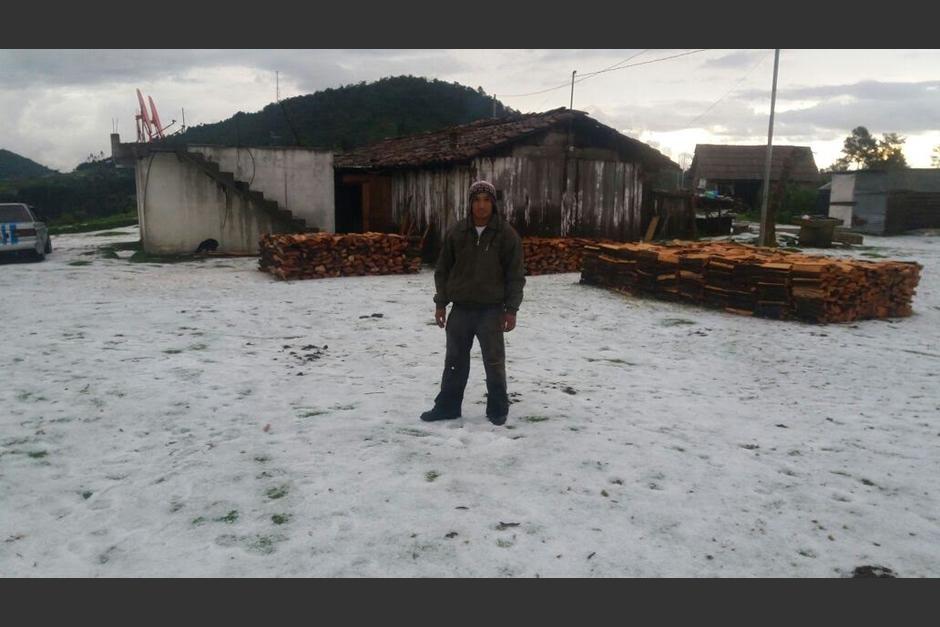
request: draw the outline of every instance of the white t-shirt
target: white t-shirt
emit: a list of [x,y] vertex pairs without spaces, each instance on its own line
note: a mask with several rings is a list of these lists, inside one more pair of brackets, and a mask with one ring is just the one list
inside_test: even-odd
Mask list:
[[478,233],[478,237],[482,234],[483,230],[487,227],[483,226],[475,226],[477,233]]

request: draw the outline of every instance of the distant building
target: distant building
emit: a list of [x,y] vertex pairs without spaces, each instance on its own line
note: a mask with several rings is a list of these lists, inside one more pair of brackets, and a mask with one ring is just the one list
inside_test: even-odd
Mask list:
[[878,235],[892,235],[915,229],[940,227],[940,169],[895,169],[891,170],[863,170],[833,173],[828,210],[829,216],[843,220],[843,225],[863,233]]
[[218,251],[236,254],[258,254],[260,235],[270,233],[293,233],[314,230],[332,231],[334,214],[333,155],[331,151],[294,147],[237,147],[194,145],[176,147],[152,143],[121,143],[117,134],[111,136],[113,157],[118,165],[135,168],[137,208],[143,249],[150,254],[191,254],[204,239],[216,239],[219,243]]
[[[762,193],[767,149],[766,145],[731,145],[697,144],[690,169],[689,184],[693,190],[701,191],[708,190],[735,198],[752,209],[759,209],[762,202]],[[789,183],[808,189],[817,189],[820,177],[811,149],[805,146],[780,146],[774,145],[772,151],[770,178],[772,195]]]
[[473,180],[482,178],[491,181],[499,191],[501,212],[523,236],[597,236],[625,241],[640,239],[657,206],[652,189],[679,173],[679,166],[657,150],[596,121],[580,110],[557,109],[542,113],[482,120],[433,132],[387,140],[335,156],[336,184],[336,231],[380,230],[431,233],[437,240],[449,226],[468,215],[467,189]]
[[681,173],[679,166],[654,148],[602,124],[580,111],[557,109],[549,112],[478,121],[431,132],[386,140],[341,154],[301,147],[170,146],[157,143],[123,143],[112,134],[112,153],[118,165],[135,167],[139,221],[144,250],[156,254],[192,253],[203,239],[217,239],[223,252],[255,254],[261,234],[318,231],[339,233],[373,231],[428,235],[428,252],[433,252],[445,229],[468,214],[467,190],[474,179],[484,178],[496,185],[501,212],[523,236],[594,236],[624,241],[640,239],[656,214],[658,237],[688,237],[694,224],[690,199],[674,191]]

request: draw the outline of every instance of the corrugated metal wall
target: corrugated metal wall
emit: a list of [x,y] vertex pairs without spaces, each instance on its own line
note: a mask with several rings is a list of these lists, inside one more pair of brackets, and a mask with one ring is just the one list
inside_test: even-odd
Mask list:
[[466,192],[473,180],[481,178],[491,181],[502,194],[501,211],[522,235],[559,236],[593,236],[624,240],[639,239],[648,216],[643,213],[643,188],[639,166],[624,162],[571,159],[566,165],[564,159],[555,157],[508,156],[476,159],[471,165],[432,170],[428,169],[412,170],[391,176],[392,221],[401,224],[409,220],[423,228],[430,222],[435,224],[440,236],[452,223],[467,216],[468,205]]

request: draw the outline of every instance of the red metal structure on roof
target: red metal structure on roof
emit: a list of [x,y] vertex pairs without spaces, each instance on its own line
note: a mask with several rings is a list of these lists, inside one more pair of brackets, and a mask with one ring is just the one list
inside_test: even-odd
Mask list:
[[137,142],[149,142],[155,139],[165,139],[164,131],[176,121],[174,119],[167,127],[163,127],[153,99],[149,95],[147,98],[149,105],[149,111],[140,90],[136,89],[139,106],[139,111],[135,116],[137,124]]

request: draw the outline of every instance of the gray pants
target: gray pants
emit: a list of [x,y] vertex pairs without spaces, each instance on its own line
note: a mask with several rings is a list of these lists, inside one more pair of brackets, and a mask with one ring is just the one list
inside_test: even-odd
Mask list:
[[446,331],[447,340],[445,362],[440,392],[435,401],[435,406],[445,410],[455,410],[460,411],[469,374],[471,349],[474,337],[478,338],[483,358],[487,389],[487,416],[502,416],[508,414],[508,402],[505,360],[505,348],[503,334],[503,306],[473,307],[454,305],[447,320]]

